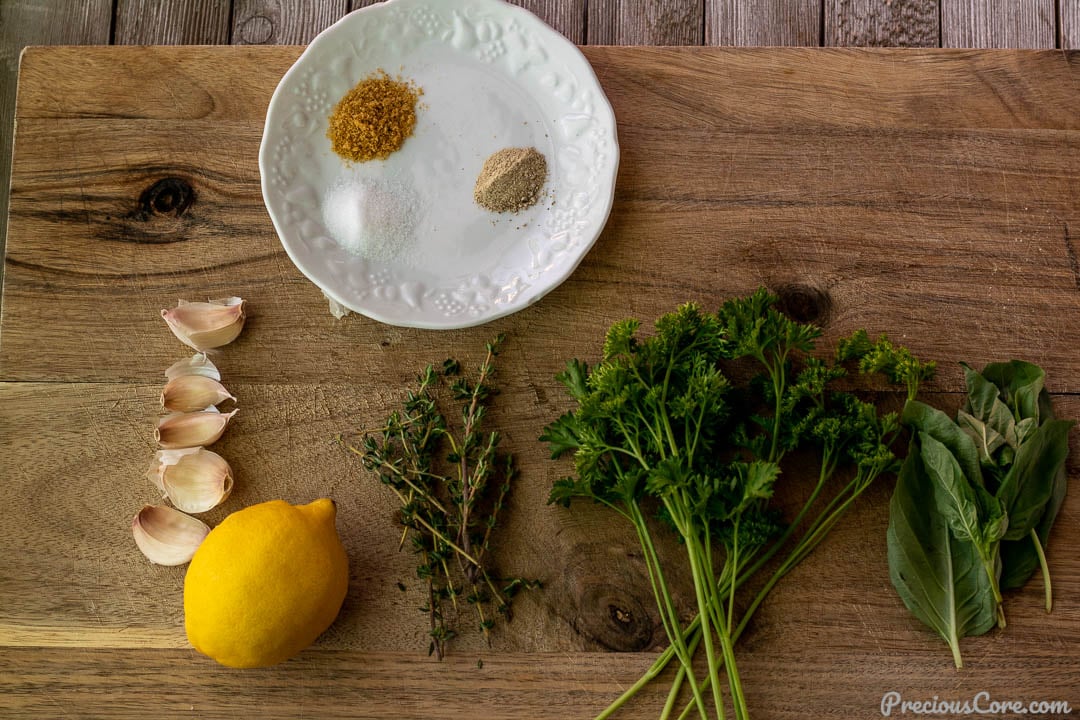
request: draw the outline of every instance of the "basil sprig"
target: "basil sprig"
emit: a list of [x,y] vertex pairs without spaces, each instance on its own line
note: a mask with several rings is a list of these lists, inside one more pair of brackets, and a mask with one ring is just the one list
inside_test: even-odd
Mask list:
[[890,522],[887,536],[890,577],[904,603],[920,620],[937,631],[950,645],[957,668],[962,666],[958,638],[1006,626],[1001,591],[1024,585],[1038,566],[1042,568],[1048,613],[1052,606],[1052,588],[1044,549],[1053,523],[1065,496],[1068,434],[1075,422],[1055,419],[1045,386],[1045,372],[1035,364],[1016,361],[988,364],[980,374],[964,364],[968,396],[956,419],[919,401],[908,401],[901,418],[913,433],[890,505]]

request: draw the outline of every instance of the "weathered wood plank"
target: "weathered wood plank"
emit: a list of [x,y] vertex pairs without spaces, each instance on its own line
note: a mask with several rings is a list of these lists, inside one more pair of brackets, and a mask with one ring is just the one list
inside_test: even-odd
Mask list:
[[587,41],[589,45],[702,45],[705,39],[704,28],[705,0],[657,0],[646,3],[639,3],[634,0],[588,0]]
[[1012,0],[941,0],[941,45],[948,48],[1056,48],[1056,9],[1054,0],[1030,0],[1022,3]]
[[821,44],[821,21],[822,5],[818,0],[707,0],[705,7],[705,44],[727,46],[817,46]]
[[[154,46],[136,49],[109,47],[81,48],[30,48],[21,71],[23,83],[42,89],[20,96],[17,113],[20,120],[39,118],[95,118],[254,122],[253,130],[261,134],[261,122],[255,122],[258,115],[265,113],[269,98],[282,76],[297,58],[302,48],[279,48],[268,55],[265,49],[254,47],[234,47],[229,59],[253,70],[262,62],[266,70],[237,84],[230,74],[221,72],[221,58],[213,53],[179,51],[174,47]],[[61,77],[48,77],[55,68],[48,64],[37,64],[34,59],[44,54],[59,61],[79,64],[80,73]],[[152,77],[167,78],[168,82],[144,83],[135,93],[129,89],[137,77],[146,77],[148,73],[157,73]],[[121,82],[102,82],[92,87],[78,79],[80,75],[103,80],[107,77],[124,78]]]
[[824,0],[824,46],[888,47],[938,47],[940,43],[941,22],[939,0]]
[[[17,80],[20,53],[26,45],[63,44],[67,45],[108,44],[112,15],[112,0],[11,0],[0,3],[0,257],[4,255],[5,245]],[[3,283],[3,269],[0,267],[0,287]]]
[[[227,720],[243,715],[271,719],[310,716],[330,719],[359,717],[392,720],[428,720],[433,717],[503,720],[592,717],[617,696],[617,689],[633,682],[652,658],[642,654],[529,654],[482,653],[482,668],[476,655],[438,662],[414,653],[367,653],[311,650],[288,664],[266,669],[238,671],[218,666],[189,650],[4,649],[0,659],[0,713],[14,717],[48,717],[74,713],[81,717],[126,719],[145,718],[149,706],[155,718],[192,717]],[[633,710],[648,716],[658,715],[665,699],[658,685],[645,691]]]
[[228,44],[230,33],[229,19],[231,2],[227,0],[117,0],[115,11],[115,28],[113,41],[118,45],[201,45]]
[[[640,675],[654,656],[643,654],[484,654],[482,669],[472,657],[438,663],[411,655],[311,650],[287,664],[268,669],[239,671],[212,665],[189,650],[6,649],[0,658],[0,709],[18,717],[42,717],[74,712],[83,717],[139,720],[153,706],[155,717],[226,719],[253,714],[272,720],[317,714],[321,718],[372,718],[392,720],[427,720],[432,717],[481,717],[496,720],[524,720],[592,717]],[[1030,675],[1009,658],[996,636],[972,639],[963,673],[956,673],[939,643],[901,644],[889,638],[874,639],[874,651],[848,654],[842,662],[821,662],[822,628],[814,626],[784,628],[794,638],[777,658],[745,650],[739,661],[753,715],[772,720],[805,720],[808,708],[822,708],[814,717],[859,718],[880,716],[881,697],[889,689],[902,687],[903,699],[964,701],[1007,678],[1007,684],[992,698],[1075,698],[1075,666],[1067,658],[1073,638],[1048,639],[1039,653],[1049,670]],[[665,699],[662,680],[645,689],[643,696],[621,712],[624,717],[658,717]],[[875,607],[857,603],[845,609],[856,619],[872,621]],[[865,688],[869,670],[882,672],[878,686]],[[927,680],[927,667],[933,668],[934,680]],[[1031,605],[1032,614],[1038,613],[1037,597]]]
[[586,40],[586,24],[588,0],[510,0],[513,4],[522,6],[535,14],[542,20],[564,35],[573,42],[577,44],[584,44]]
[[[680,103],[716,105],[724,114],[716,118],[695,113],[678,120],[697,127],[750,126],[781,130],[792,124],[782,113],[802,109],[808,123],[833,128],[872,128],[879,125],[927,129],[939,127],[1063,130],[1080,129],[1080,118],[1066,104],[1080,92],[1080,81],[1066,59],[1055,53],[1020,52],[993,54],[945,52],[834,49],[819,53],[812,50],[655,48],[584,50],[589,59],[600,63],[608,81],[624,96],[632,92],[635,73],[644,79],[640,91],[657,107],[628,105],[621,110],[638,121],[651,114],[676,114]],[[112,119],[242,122],[260,134],[270,94],[303,49],[245,47],[228,49],[229,61],[248,76],[246,82],[237,86],[228,73],[220,73],[222,49],[58,47],[29,49],[21,73],[34,90],[19,95],[19,119]],[[768,102],[748,104],[739,100],[755,90],[754,68],[761,66],[770,74],[783,74],[782,92],[768,92]],[[136,96],[122,91],[146,73],[170,77],[171,82],[145,85]],[[694,101],[695,78],[704,73],[718,86],[708,97]],[[79,62],[80,75],[56,75],[55,67]],[[964,94],[961,102],[948,101],[942,87]],[[620,60],[633,66],[633,71],[620,72],[609,67]],[[820,84],[818,91],[797,91],[800,84]],[[730,75],[717,72],[721,64],[731,67]]]
[[[508,0],[513,4],[524,7],[535,14],[573,42],[579,44],[585,43],[586,11],[587,0]],[[355,9],[374,4],[380,0],[350,0],[350,8]]]
[[348,11],[348,0],[319,0],[315,2],[308,0],[234,0],[232,7],[232,26],[230,35],[232,44],[267,44],[284,45],[307,44],[320,32],[337,20]]
[[1070,50],[1080,49],[1080,3],[1070,0],[1065,0],[1058,3],[1060,13],[1058,21],[1059,35],[1059,48]]

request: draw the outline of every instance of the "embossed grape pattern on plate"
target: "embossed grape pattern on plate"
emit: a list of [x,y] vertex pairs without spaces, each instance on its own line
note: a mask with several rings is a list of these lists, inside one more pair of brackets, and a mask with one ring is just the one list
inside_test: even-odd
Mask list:
[[[595,242],[610,213],[619,159],[614,114],[589,64],[577,48],[529,12],[497,0],[392,0],[351,13],[317,37],[283,78],[270,103],[259,157],[264,200],[283,245],[296,266],[334,303],[386,323],[427,328],[458,328],[480,324],[529,306],[568,277]],[[423,89],[415,134],[387,160],[349,165],[334,154],[326,137],[328,118],[337,100],[363,77],[379,70],[414,81]],[[414,247],[399,259],[381,262],[345,250],[323,220],[328,188],[357,179],[405,185],[419,198]],[[549,175],[540,203],[517,214],[492,214],[473,203],[472,188],[484,159],[499,148],[534,146],[548,159]]]

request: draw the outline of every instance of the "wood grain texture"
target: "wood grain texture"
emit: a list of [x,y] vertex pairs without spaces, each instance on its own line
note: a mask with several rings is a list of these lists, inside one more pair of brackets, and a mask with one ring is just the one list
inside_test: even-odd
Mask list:
[[114,42],[118,45],[202,45],[229,44],[231,0],[116,0]]
[[941,46],[947,48],[1056,48],[1056,6],[1054,0],[1028,0],[1022,3],[1011,0],[941,0]]
[[[957,362],[1023,357],[1046,366],[1059,415],[1079,418],[1080,280],[1073,229],[1080,226],[1080,74],[1062,53],[585,48],[618,117],[622,155],[615,206],[604,234],[571,279],[531,308],[480,328],[448,332],[390,328],[355,315],[339,322],[282,251],[261,202],[256,156],[267,99],[300,47],[31,49],[24,59],[0,352],[0,493],[10,518],[0,531],[0,715],[107,717],[230,717],[242,711],[262,717],[583,717],[599,711],[646,668],[664,642],[631,529],[599,507],[549,508],[546,490],[568,467],[550,461],[536,436],[569,402],[552,376],[570,356],[596,361],[604,328],[629,314],[646,321],[690,298],[711,306],[765,283],[789,300],[811,297],[828,342],[858,327],[887,333],[942,364],[929,401],[949,408],[962,381]],[[244,334],[215,358],[241,410],[217,449],[237,471],[237,489],[209,520],[261,499],[334,496],[353,577],[343,614],[313,649],[276,668],[245,672],[222,669],[187,648],[180,625],[182,569],[150,567],[130,542],[129,517],[156,493],[145,479],[162,370],[186,353],[157,315],[177,299],[224,294],[245,296],[251,311]],[[785,719],[875,717],[884,691],[964,700],[983,690],[1004,698],[1076,698],[1080,623],[1080,493],[1070,493],[1049,544],[1056,591],[1054,615],[1044,616],[1037,582],[1008,597],[1009,629],[964,641],[966,670],[955,673],[946,647],[907,613],[888,582],[884,540],[890,482],[872,487],[824,544],[771,595],[740,645],[740,668],[755,717]],[[415,369],[451,355],[476,364],[483,341],[499,330],[508,334],[493,415],[523,471],[495,548],[500,567],[545,580],[545,590],[524,595],[491,650],[466,635],[443,665],[425,659],[423,617],[395,584],[412,582],[412,558],[398,552],[393,503],[336,442],[338,433],[377,421],[398,402]],[[663,685],[652,688],[625,716],[655,717],[663,701]],[[797,471],[786,476],[780,500],[788,508],[808,490]],[[681,611],[689,609],[688,577],[672,577]],[[195,198],[181,213],[166,200],[185,191]],[[1069,477],[1080,474],[1075,436]],[[660,551],[671,558],[682,550],[669,539]],[[82,72],[57,81],[76,62]],[[173,80],[144,85],[146,75]]]
[[819,46],[821,42],[821,22],[822,4],[817,0],[707,0],[705,7],[705,44],[725,46]]
[[[579,44],[585,43],[586,11],[587,0],[508,0],[513,4],[521,6],[529,10],[573,42]],[[356,9],[374,4],[380,0],[350,0],[350,9]],[[641,8],[637,8],[640,14]]]
[[348,0],[232,0],[232,24],[230,36],[232,44],[274,44],[278,45],[307,44],[320,32],[344,15],[348,10]]
[[1059,11],[1058,25],[1059,33],[1059,48],[1071,50],[1080,49],[1080,3],[1073,0],[1063,0],[1058,3]]
[[[109,43],[112,12],[112,0],[10,0],[0,3],[0,257],[4,255],[5,246],[12,146],[19,58],[24,46],[57,44],[74,45]],[[0,287],[3,283],[3,268],[0,266]]]
[[880,47],[938,47],[940,43],[940,0],[824,0],[824,31],[823,46]]
[[705,0],[655,0],[645,3],[640,3],[633,0],[590,0],[587,4],[588,15],[587,26],[587,42],[591,45],[701,45],[704,41],[704,20]]
[[510,0],[513,4],[521,6],[531,11],[544,21],[576,44],[584,44],[586,40],[586,24],[588,0]]

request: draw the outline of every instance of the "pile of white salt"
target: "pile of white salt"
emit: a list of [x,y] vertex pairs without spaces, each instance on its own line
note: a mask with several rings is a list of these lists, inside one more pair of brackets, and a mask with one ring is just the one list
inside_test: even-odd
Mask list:
[[419,216],[419,202],[414,191],[401,183],[363,178],[341,179],[327,191],[322,207],[323,221],[330,236],[343,248],[352,254],[371,260],[409,264],[415,252],[416,238],[415,234]]

